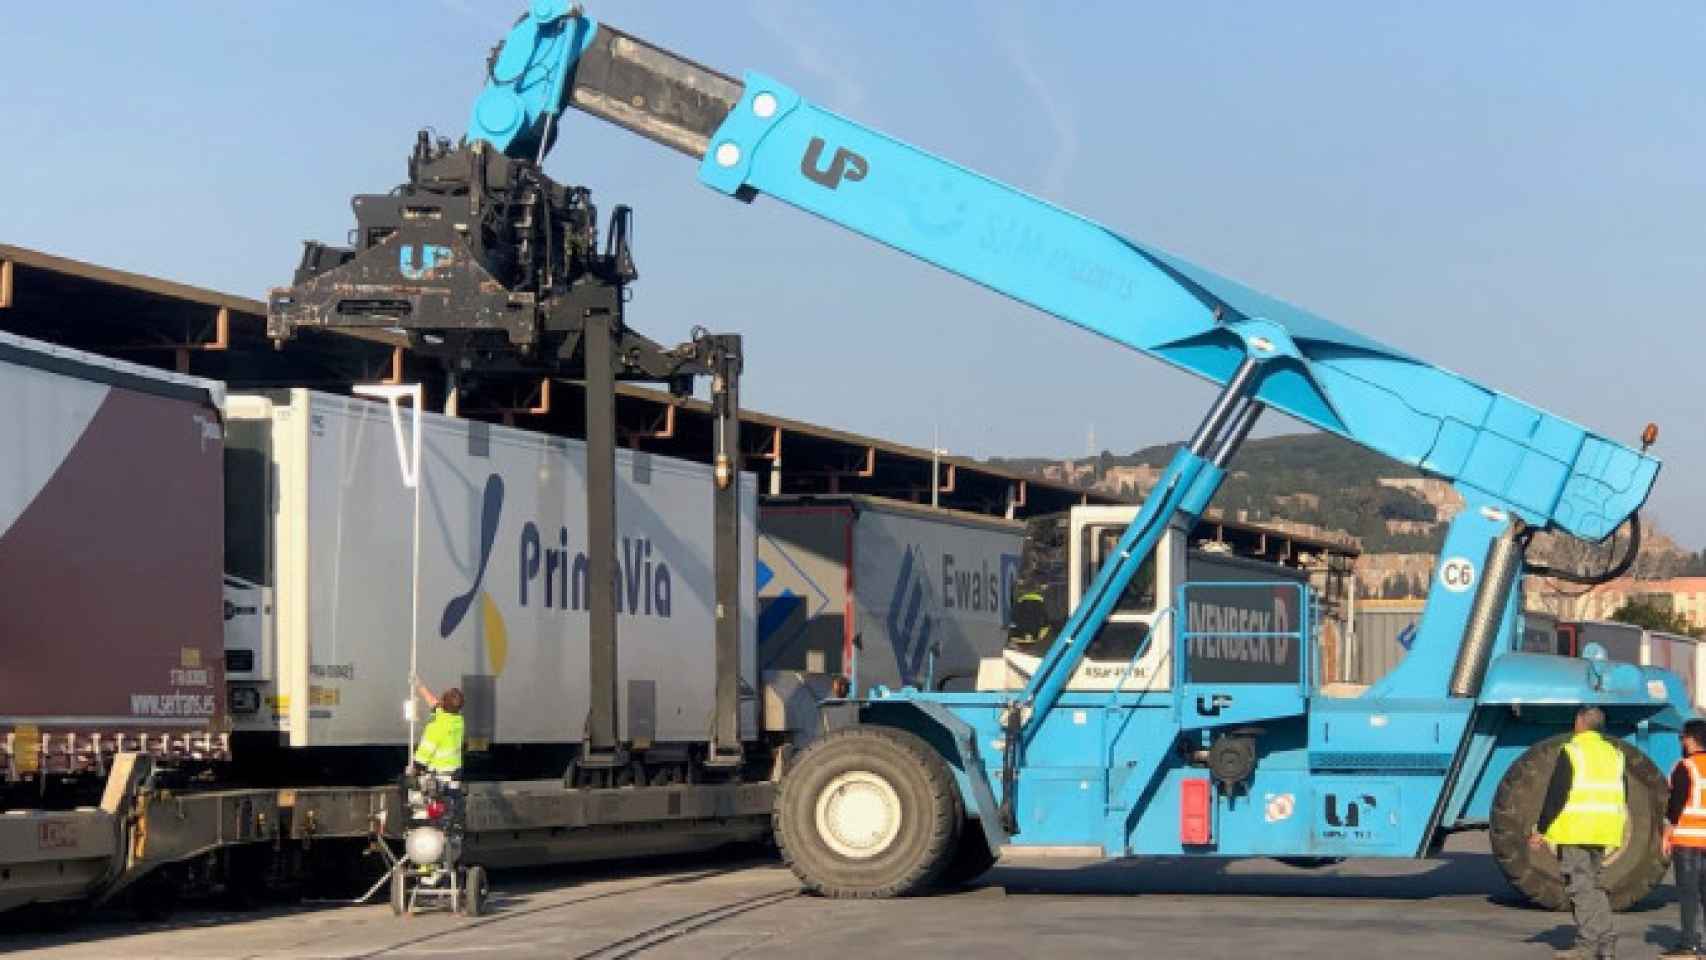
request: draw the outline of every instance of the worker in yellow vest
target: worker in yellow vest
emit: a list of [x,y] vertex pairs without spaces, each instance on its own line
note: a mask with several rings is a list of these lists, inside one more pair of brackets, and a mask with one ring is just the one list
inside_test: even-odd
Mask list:
[[1557,954],[1558,960],[1608,960],[1615,957],[1616,934],[1609,899],[1603,883],[1602,869],[1606,855],[1623,845],[1628,819],[1624,756],[1622,750],[1602,733],[1606,717],[1600,708],[1588,706],[1577,711],[1573,734],[1560,753],[1531,841],[1537,847],[1549,843],[1556,847],[1577,928],[1575,947]]
[[1702,940],[1698,923],[1706,898],[1706,720],[1687,720],[1681,734],[1683,757],[1672,770],[1664,848],[1673,860],[1681,913],[1681,940],[1675,948],[1661,955],[1665,960],[1690,960],[1706,956],[1706,941]]
[[439,697],[423,684],[417,684],[419,694],[433,710],[432,718],[423,731],[414,756],[415,762],[433,773],[448,776],[459,774],[462,767],[465,727],[461,713],[464,703],[463,693],[452,686]]

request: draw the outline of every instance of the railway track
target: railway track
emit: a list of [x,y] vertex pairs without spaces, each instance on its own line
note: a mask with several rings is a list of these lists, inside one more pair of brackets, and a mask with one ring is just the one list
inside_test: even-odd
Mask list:
[[[553,923],[561,922],[561,913],[582,908],[595,911],[620,908],[624,900],[677,887],[688,887],[749,869],[744,865],[704,870],[635,882],[595,892],[539,902],[539,898],[529,905],[505,906],[500,898],[492,915],[389,944],[359,955],[354,960],[364,960],[439,952],[439,945],[449,941],[464,942],[484,928],[496,935],[520,921],[536,921],[550,916]],[[701,905],[635,931],[628,931],[598,946],[575,945],[562,954],[581,960],[616,960],[640,956],[652,950],[715,927],[718,923],[801,896],[799,886],[790,884],[759,893],[737,897],[709,906]]]
[[726,920],[799,897],[801,892],[795,887],[738,899],[725,904],[683,915],[614,941],[604,946],[578,954],[575,960],[625,960],[707,929]]

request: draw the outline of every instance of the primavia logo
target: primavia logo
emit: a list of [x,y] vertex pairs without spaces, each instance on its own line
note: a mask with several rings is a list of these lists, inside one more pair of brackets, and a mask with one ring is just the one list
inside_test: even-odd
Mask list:
[[[530,521],[523,525],[519,550],[520,605],[526,607],[530,603],[529,585],[538,579],[543,583],[543,607],[565,610],[585,610],[587,602],[588,557],[584,551],[570,552],[566,527],[559,527],[556,547],[544,547],[541,532],[536,524]],[[660,558],[654,561],[652,541],[643,537],[622,537],[615,570],[616,613],[670,618],[671,610],[672,578],[668,564]]]
[[[527,520],[520,531],[518,557],[519,605],[524,608],[535,602],[547,609],[578,611],[586,608],[587,557],[584,551],[570,553],[566,526],[559,528],[555,546],[547,546],[538,524]],[[482,502],[479,551],[474,577],[467,592],[451,599],[443,611],[439,633],[446,639],[459,627],[476,604],[480,607],[488,656],[493,674],[501,673],[507,650],[507,629],[500,611],[482,584],[492,556],[505,498],[503,479],[495,472],[487,480]],[[616,612],[667,618],[671,615],[672,576],[669,565],[660,558],[654,559],[652,542],[646,538],[623,538],[618,552],[616,576]]]

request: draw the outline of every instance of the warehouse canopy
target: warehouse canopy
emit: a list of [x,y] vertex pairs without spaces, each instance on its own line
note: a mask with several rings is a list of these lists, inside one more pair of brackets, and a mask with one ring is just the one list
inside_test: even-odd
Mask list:
[[[430,368],[412,358],[405,338],[378,330],[355,333],[304,330],[280,348],[266,337],[264,302],[0,244],[0,330],[108,356],[227,382],[233,391],[300,386],[347,394],[355,383],[416,380]],[[772,495],[871,495],[987,515],[1022,517],[1055,512],[1080,503],[1116,504],[1125,499],[1064,482],[1046,480],[961,457],[932,458],[931,451],[754,411],[743,411],[741,421],[743,467],[758,474],[761,490]],[[577,438],[583,434],[584,392],[578,382],[511,378],[460,382],[456,414]],[[618,442],[633,449],[704,462],[711,457],[713,420],[707,403],[633,385],[617,385]],[[1355,555],[1355,548],[1265,527],[1210,518],[1197,527],[1196,539],[1224,542],[1237,554],[1292,561],[1302,552],[1324,557]]]

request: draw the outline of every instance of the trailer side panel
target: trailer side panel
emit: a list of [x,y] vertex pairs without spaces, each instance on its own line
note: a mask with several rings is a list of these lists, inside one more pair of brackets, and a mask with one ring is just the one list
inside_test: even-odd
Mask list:
[[216,508],[223,496],[222,431],[215,386],[7,336],[0,346],[0,446],[0,599],[0,738],[15,733],[14,744],[40,744],[34,757],[15,747],[14,770],[44,762],[52,769],[91,767],[124,736],[133,750],[147,734],[152,748],[203,755],[216,752],[208,738],[223,730],[220,621],[222,520]]

